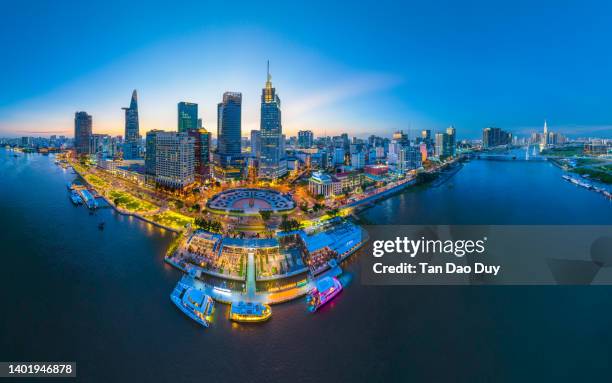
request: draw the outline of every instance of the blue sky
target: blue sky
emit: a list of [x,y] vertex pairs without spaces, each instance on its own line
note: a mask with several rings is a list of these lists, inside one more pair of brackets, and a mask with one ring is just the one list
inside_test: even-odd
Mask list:
[[216,133],[215,106],[225,90],[243,91],[243,135],[258,127],[259,95],[265,80],[266,59],[271,61],[272,80],[282,101],[283,128],[290,136],[300,129],[312,129],[316,135],[346,133],[364,136],[371,134],[388,135],[396,129],[415,132],[421,129],[441,130],[454,123],[461,138],[478,138],[483,127],[493,125],[522,134],[541,127],[546,118],[550,128],[575,136],[612,136],[612,22],[612,5],[605,2],[450,1],[410,2],[289,2],[123,2],[31,2],[24,5],[5,2],[0,6],[0,135],[23,135],[72,134],[74,111],[85,110],[94,116],[94,132],[123,134],[122,107],[128,105],[132,89],[138,89],[142,132],[152,129],[176,130],[176,104],[180,101],[198,102],[205,126]]

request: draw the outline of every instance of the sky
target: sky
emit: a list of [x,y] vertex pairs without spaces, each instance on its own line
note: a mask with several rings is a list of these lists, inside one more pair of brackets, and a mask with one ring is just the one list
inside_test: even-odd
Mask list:
[[271,79],[282,101],[283,131],[289,136],[308,128],[317,136],[339,134],[388,136],[401,129],[413,136],[422,129],[440,131],[453,124],[460,139],[480,138],[483,127],[496,126],[520,135],[541,129],[545,119],[551,129],[572,136],[612,136],[612,22],[612,3],[603,1],[427,1],[261,2],[219,1],[145,2],[123,1],[60,2],[36,1],[0,3],[0,136],[73,135],[74,112],[84,110],[93,116],[93,133],[123,134],[123,107],[128,106],[133,88],[138,90],[141,135],[152,129],[177,130],[177,102],[198,102],[204,126],[216,134],[216,106],[225,91],[243,92],[243,137],[259,127],[260,93],[266,79],[266,60],[270,60]]

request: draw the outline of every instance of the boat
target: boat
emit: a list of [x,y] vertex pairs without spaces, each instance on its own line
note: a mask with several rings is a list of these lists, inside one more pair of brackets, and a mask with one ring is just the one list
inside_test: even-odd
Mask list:
[[81,198],[77,193],[73,191],[70,196],[70,198],[73,203],[73,204],[78,205],[82,204],[83,202]]
[[235,302],[231,304],[229,319],[237,322],[243,322],[250,323],[267,321],[272,315],[271,307],[267,304],[239,301],[241,302]]
[[68,190],[73,190],[73,184],[71,183],[67,183],[66,186]]
[[315,282],[315,287],[311,290],[307,296],[308,310],[314,312],[331,300],[342,291],[343,288],[341,282],[335,277],[327,276],[319,279]]
[[194,287],[191,287],[182,282],[179,282],[173,291],[170,297],[172,301],[182,312],[195,321],[205,327],[209,327],[210,319],[214,310],[214,302],[211,297],[207,295],[202,291]]

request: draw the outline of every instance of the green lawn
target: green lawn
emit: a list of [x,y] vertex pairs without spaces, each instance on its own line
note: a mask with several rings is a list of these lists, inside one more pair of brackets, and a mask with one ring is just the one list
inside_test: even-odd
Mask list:
[[158,207],[153,204],[138,198],[128,193],[122,191],[112,190],[108,195],[111,201],[121,208],[134,212],[142,213],[149,212],[156,210]]
[[171,211],[165,211],[162,213],[153,215],[146,217],[162,225],[170,227],[177,229],[182,229],[188,224],[193,224],[193,218],[185,216],[181,214]]

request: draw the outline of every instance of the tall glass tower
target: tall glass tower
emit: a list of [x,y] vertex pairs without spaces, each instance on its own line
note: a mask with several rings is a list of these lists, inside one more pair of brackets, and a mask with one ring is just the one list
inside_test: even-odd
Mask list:
[[275,89],[272,85],[268,61],[267,80],[265,86],[262,90],[261,104],[260,136],[261,143],[259,161],[259,174],[261,178],[274,179],[281,177],[287,172],[286,161],[283,161],[284,154],[282,150],[282,127],[281,120],[280,99],[276,93]]
[[83,111],[75,113],[75,122],[74,145],[77,155],[85,155],[90,154],[90,138],[92,135],[92,116]]
[[184,102],[178,102],[178,132],[186,132],[190,130],[198,128],[198,104],[194,103]]
[[224,92],[222,102],[218,104],[217,111],[217,136],[218,138],[217,153],[219,165],[224,167],[230,165],[241,158],[241,114],[242,94],[238,92]]
[[127,160],[138,159],[139,157],[139,149],[141,137],[139,133],[139,123],[137,97],[137,91],[133,89],[133,91],[129,108],[122,108],[125,112],[125,138],[123,154],[123,158]]

